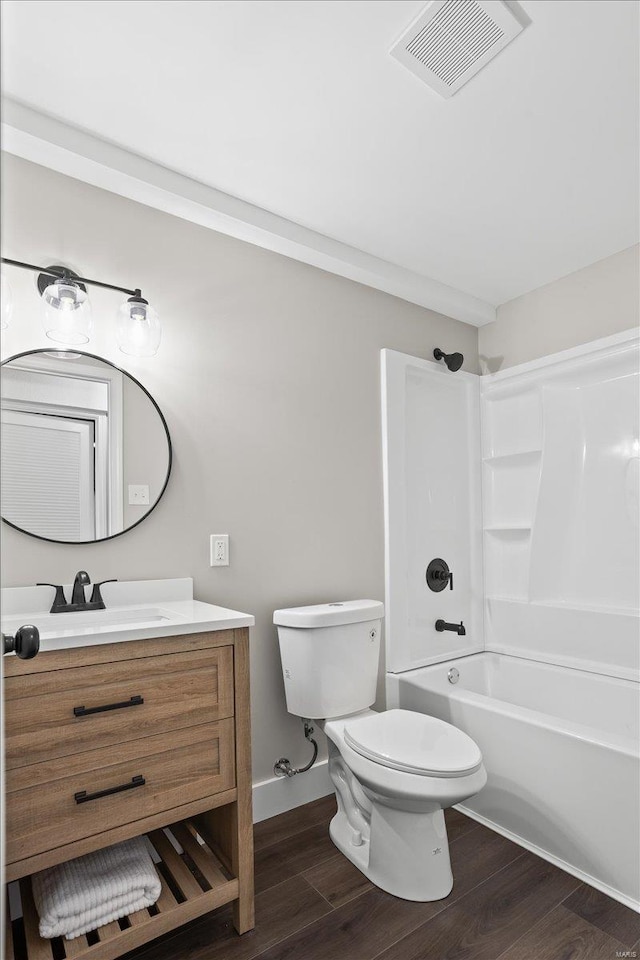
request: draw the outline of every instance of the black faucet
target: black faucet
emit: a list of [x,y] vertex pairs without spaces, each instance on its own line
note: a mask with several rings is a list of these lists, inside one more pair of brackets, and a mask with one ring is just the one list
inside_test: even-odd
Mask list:
[[455,632],[460,636],[466,636],[466,631],[462,621],[458,624],[445,622],[442,618],[435,621],[435,629],[439,632],[448,631]]
[[80,571],[76,574],[73,585],[71,605],[75,605],[84,604],[86,600],[84,588],[85,586],[90,584],[90,577],[86,571]]
[[111,579],[93,584],[93,587],[90,600],[86,602],[85,587],[91,583],[90,577],[86,571],[79,571],[74,578],[71,603],[66,602],[63,586],[46,583],[38,583],[37,586],[52,586],[56,592],[50,613],[76,612],[105,609],[105,604],[101,594],[101,586],[105,583],[118,581]]

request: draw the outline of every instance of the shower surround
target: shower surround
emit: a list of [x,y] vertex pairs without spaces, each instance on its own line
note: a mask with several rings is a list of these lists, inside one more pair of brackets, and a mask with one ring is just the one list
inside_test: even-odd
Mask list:
[[[640,482],[640,345],[636,330],[484,377],[448,372],[430,362],[389,351],[383,351],[383,401],[387,582],[387,704],[428,713],[450,721],[468,733],[481,747],[489,777],[487,788],[460,809],[634,908],[640,909],[638,814],[640,807],[640,766],[637,722],[640,708],[638,497]],[[424,577],[431,558],[442,557],[458,577],[453,591],[431,592]],[[435,632],[435,619],[459,620],[465,616],[466,637]],[[457,684],[447,678],[452,666],[460,672]]]

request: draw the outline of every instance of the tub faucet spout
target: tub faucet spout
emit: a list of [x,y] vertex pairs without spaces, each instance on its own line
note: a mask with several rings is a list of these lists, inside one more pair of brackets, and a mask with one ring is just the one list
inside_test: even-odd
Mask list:
[[447,631],[456,632],[460,636],[466,636],[466,630],[462,621],[458,624],[445,622],[442,618],[435,621],[435,628],[437,632],[442,632]]

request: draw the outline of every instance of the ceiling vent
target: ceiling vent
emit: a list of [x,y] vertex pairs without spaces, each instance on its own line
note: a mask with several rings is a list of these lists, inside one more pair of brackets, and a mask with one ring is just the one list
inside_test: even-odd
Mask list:
[[523,26],[501,0],[432,0],[418,16],[390,50],[391,55],[429,86],[445,98],[451,97],[522,31]]

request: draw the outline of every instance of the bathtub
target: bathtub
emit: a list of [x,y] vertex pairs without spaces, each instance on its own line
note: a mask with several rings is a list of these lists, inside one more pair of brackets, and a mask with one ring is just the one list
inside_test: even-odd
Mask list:
[[[397,706],[431,715],[452,723],[470,735],[480,745],[489,779],[485,789],[458,809],[628,906],[640,912],[640,758],[639,754],[640,685],[633,682],[501,654],[485,652],[387,676],[387,707]],[[460,673],[456,684],[447,677],[453,667]]]

